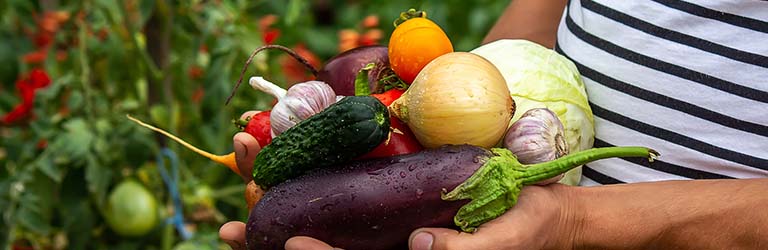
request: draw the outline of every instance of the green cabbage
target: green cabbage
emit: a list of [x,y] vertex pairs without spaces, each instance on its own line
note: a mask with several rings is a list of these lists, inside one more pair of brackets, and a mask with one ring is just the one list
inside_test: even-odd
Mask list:
[[[493,42],[470,51],[487,59],[497,67],[504,77],[509,88],[516,105],[516,110],[512,122],[516,121],[526,111],[532,108],[546,107],[556,113],[563,124],[565,129],[565,136],[571,152],[576,152],[591,148],[594,141],[594,118],[588,103],[586,91],[577,68],[570,60],[550,49],[526,40],[511,40],[507,39]],[[577,185],[581,176],[581,168],[577,168],[568,172],[560,182],[571,185]]]

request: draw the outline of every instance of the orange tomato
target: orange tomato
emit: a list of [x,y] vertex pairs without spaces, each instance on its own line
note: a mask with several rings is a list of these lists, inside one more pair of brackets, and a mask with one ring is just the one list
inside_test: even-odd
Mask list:
[[441,28],[429,19],[418,17],[407,20],[396,27],[391,36],[388,47],[388,54],[391,67],[396,74],[404,81],[409,84],[414,80],[423,67],[435,58],[441,55],[453,52],[453,48],[450,40]]

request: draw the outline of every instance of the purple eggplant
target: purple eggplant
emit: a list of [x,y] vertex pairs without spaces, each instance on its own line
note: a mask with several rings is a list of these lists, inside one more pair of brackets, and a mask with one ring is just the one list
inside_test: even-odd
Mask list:
[[[317,169],[305,175],[284,182],[268,190],[260,202],[255,205],[251,211],[246,228],[246,245],[248,249],[282,249],[288,238],[301,235],[317,238],[334,246],[349,250],[364,249],[407,249],[407,239],[412,231],[421,227],[456,227],[469,232],[475,227],[498,216],[515,203],[523,185],[530,185],[544,179],[550,178],[584,163],[609,157],[652,157],[658,154],[649,149],[638,147],[617,147],[592,149],[568,155],[553,161],[530,165],[521,165],[507,149],[488,149],[467,145],[458,145],[424,150],[418,153],[385,158],[356,161],[324,169]],[[485,208],[500,212],[490,215]],[[495,199],[511,199],[499,203]],[[497,191],[505,189],[503,196]],[[500,209],[494,205],[506,206]]]
[[293,235],[305,235],[314,237],[344,249],[387,249],[404,244],[412,230],[426,226],[451,226],[453,217],[465,201],[443,201],[440,196],[443,189],[451,190],[471,176],[483,163],[480,159],[491,157],[491,152],[483,148],[470,146],[448,146],[435,150],[425,150],[419,153],[393,157],[354,162],[330,169],[322,169],[273,187],[252,210],[247,225],[247,249],[282,249],[286,240]]

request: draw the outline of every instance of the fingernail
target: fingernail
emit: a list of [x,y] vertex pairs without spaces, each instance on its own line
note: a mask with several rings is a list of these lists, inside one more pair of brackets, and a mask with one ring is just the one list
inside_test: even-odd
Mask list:
[[431,250],[434,241],[434,237],[431,233],[425,232],[420,232],[413,236],[411,243],[412,250]]

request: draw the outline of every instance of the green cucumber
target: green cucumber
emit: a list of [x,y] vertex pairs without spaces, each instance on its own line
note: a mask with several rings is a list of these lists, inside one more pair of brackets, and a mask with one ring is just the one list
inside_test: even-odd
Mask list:
[[296,177],[312,169],[325,167],[342,163],[371,151],[386,139],[390,130],[389,115],[387,107],[374,97],[368,96],[348,96],[329,106],[324,110],[297,124],[276,137],[265,147],[258,154],[254,163],[253,174],[253,179],[255,183],[266,189],[291,178]]

